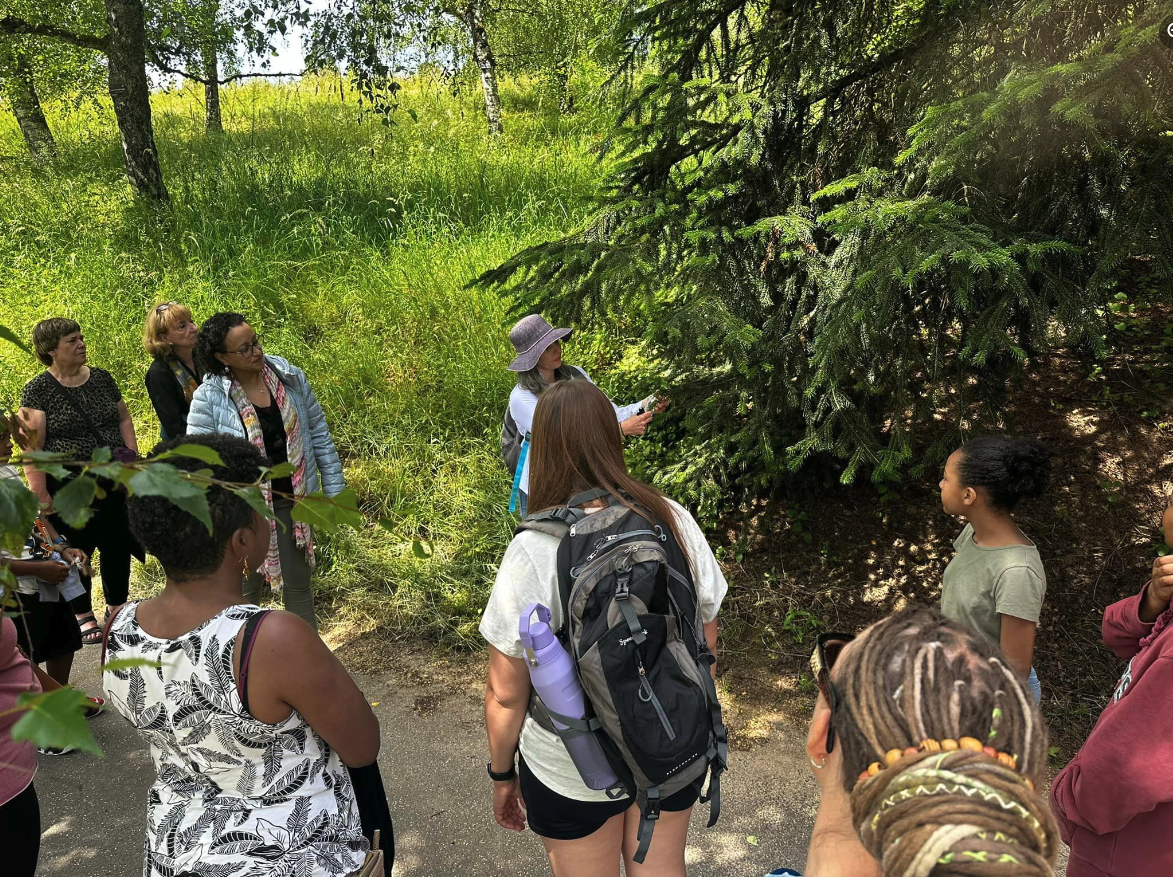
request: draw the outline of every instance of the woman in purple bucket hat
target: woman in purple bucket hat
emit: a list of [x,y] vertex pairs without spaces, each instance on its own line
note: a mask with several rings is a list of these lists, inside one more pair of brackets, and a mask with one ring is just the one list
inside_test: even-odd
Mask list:
[[[521,457],[522,447],[526,435],[530,432],[535,408],[542,392],[557,381],[576,379],[592,380],[582,368],[564,364],[562,358],[562,341],[570,337],[573,330],[568,328],[553,328],[540,314],[532,314],[519,321],[510,332],[510,339],[518,355],[507,368],[517,374],[517,383],[511,392],[502,437],[502,452],[506,465],[514,476],[514,490],[522,515],[526,515],[529,484],[528,455]],[[664,411],[668,405],[667,399],[660,400],[653,394],[638,402],[623,406],[613,405],[623,436],[642,436],[653,415]],[[516,472],[520,463],[520,475]]]

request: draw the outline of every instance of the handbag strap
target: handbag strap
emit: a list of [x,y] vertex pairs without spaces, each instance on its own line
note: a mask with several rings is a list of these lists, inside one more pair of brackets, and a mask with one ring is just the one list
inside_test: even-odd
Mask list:
[[96,447],[104,447],[105,443],[88,414],[65,389],[58,379],[50,371],[45,372],[52,381],[52,384],[58,395],[81,419],[91,434],[96,443]]

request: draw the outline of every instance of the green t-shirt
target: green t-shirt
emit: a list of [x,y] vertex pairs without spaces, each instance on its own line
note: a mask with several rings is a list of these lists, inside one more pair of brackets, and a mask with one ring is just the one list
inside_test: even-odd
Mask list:
[[972,525],[967,524],[955,542],[956,554],[946,568],[943,579],[941,607],[943,614],[950,620],[967,625],[996,645],[1000,644],[1001,628],[1000,615],[1007,615],[1038,623],[1046,589],[1046,577],[1037,547],[1033,543],[993,547],[980,546],[974,542]]

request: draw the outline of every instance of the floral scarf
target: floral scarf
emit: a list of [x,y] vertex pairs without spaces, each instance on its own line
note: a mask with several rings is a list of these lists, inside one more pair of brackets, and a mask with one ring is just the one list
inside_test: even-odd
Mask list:
[[183,391],[186,402],[190,405],[195,391],[199,385],[199,381],[193,376],[176,356],[168,356],[166,361],[176,379]]
[[[272,398],[278,406],[285,429],[288,461],[294,468],[291,478],[295,502],[299,502],[306,496],[306,466],[303,439],[296,407],[288,396],[284,385],[267,362],[264,367],[263,376]],[[238,381],[232,377],[228,392],[244,423],[247,439],[262,452],[266,452],[262,430],[256,410]],[[279,591],[283,584],[277,538],[277,521],[271,518],[269,550],[263,565],[258,571],[262,572],[274,591]],[[307,523],[294,521],[293,528],[296,546],[304,551],[308,565],[313,568],[315,561],[312,530]],[[261,488],[268,507],[273,510],[271,481],[263,481]]]

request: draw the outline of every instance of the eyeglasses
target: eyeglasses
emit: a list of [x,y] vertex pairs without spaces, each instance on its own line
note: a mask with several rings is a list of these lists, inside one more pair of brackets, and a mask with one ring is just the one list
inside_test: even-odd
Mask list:
[[831,708],[832,720],[828,728],[826,751],[829,755],[833,750],[835,734],[834,723],[834,715],[841,701],[831,678],[831,671],[843,648],[855,638],[855,634],[825,633],[818,636],[810,660],[810,665],[816,684]]
[[260,351],[263,349],[260,337],[255,335],[253,342],[238,349],[234,350],[228,350],[222,351],[226,354],[234,353],[243,356],[247,356],[251,353],[253,349]]

